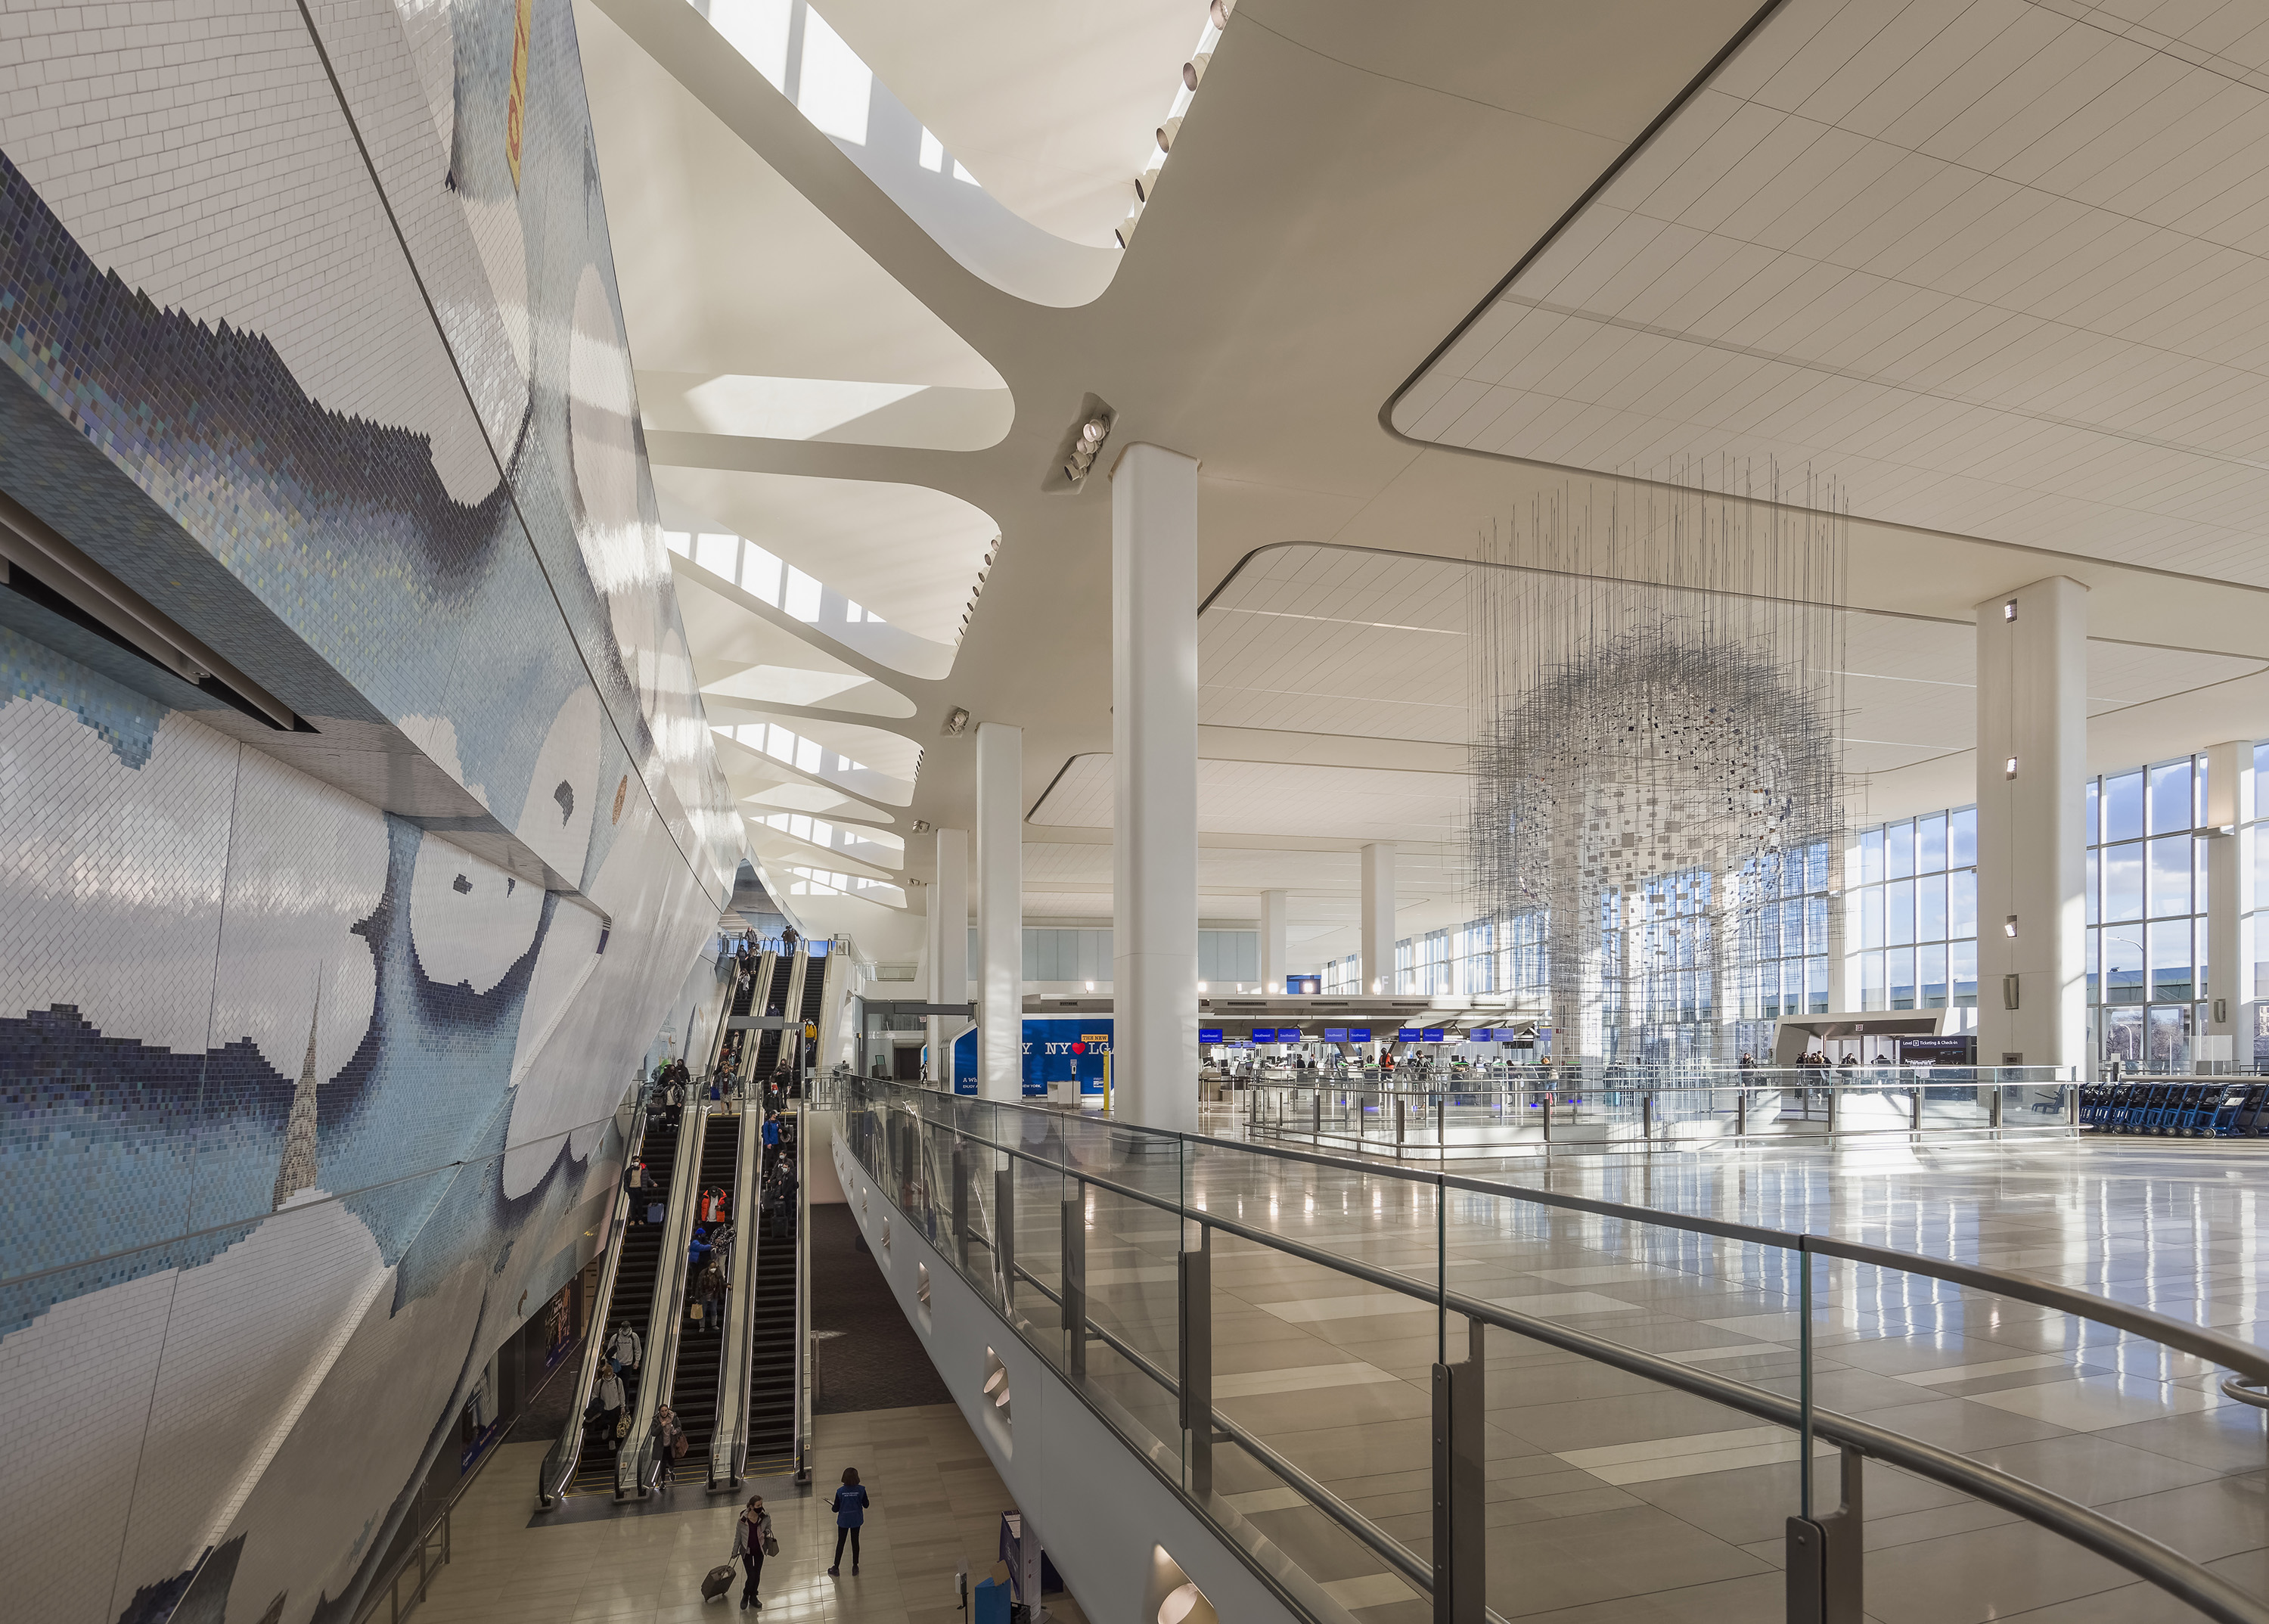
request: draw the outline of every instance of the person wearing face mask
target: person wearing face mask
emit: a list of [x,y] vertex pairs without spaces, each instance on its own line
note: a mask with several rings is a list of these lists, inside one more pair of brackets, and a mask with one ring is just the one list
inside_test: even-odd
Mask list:
[[777,1554],[778,1546],[772,1522],[761,1495],[751,1496],[735,1525],[733,1554],[743,1564],[745,1578],[740,1607],[762,1609],[758,1590],[765,1557]]

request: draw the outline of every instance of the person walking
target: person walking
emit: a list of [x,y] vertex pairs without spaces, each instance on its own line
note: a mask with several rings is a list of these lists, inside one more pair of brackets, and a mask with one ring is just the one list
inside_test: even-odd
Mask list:
[[650,1432],[656,1443],[656,1459],[660,1468],[659,1487],[673,1487],[675,1463],[686,1453],[689,1444],[685,1432],[671,1407],[665,1403],[658,1407]]
[[619,1323],[607,1347],[607,1355],[614,1373],[618,1376],[626,1369],[634,1369],[639,1366],[641,1351],[640,1340],[630,1325],[625,1321]]
[[610,1453],[618,1451],[617,1430],[625,1406],[625,1390],[618,1373],[610,1366],[600,1375],[595,1399],[601,1410],[600,1421],[602,1436]]
[[740,1606],[742,1609],[762,1609],[758,1590],[765,1557],[776,1553],[778,1547],[772,1520],[765,1509],[762,1495],[751,1496],[735,1525],[733,1554],[743,1565],[745,1578]]
[[868,1490],[861,1486],[856,1467],[845,1467],[839,1488],[833,1493],[832,1502],[837,1517],[838,1532],[832,1564],[827,1571],[830,1576],[838,1576],[846,1537],[850,1546],[854,1576],[858,1575],[860,1563],[860,1534],[866,1510],[872,1504]]

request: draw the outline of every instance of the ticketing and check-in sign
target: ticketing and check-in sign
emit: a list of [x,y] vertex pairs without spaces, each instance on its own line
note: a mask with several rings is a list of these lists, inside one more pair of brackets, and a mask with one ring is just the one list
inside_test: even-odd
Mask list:
[[1220,1027],[1202,1028],[1199,1030],[1198,1037],[1201,1045],[1218,1045],[1223,1042],[1223,1031]]
[[1349,1029],[1327,1027],[1324,1031],[1324,1041],[1331,1043],[1342,1043],[1349,1041]]
[[1347,1030],[1347,1040],[1355,1043],[1368,1043],[1373,1040],[1373,1029],[1367,1027],[1351,1027]]
[[1302,1034],[1299,1029],[1293,1027],[1280,1027],[1275,1030],[1276,1035],[1275,1041],[1281,1044],[1290,1044],[1302,1042]]
[[1251,1029],[1251,1040],[1256,1044],[1274,1043],[1277,1041],[1276,1029],[1269,1027],[1256,1027]]
[[1438,1028],[1423,1028],[1422,1041],[1431,1044],[1439,1044],[1445,1041],[1445,1029]]
[[1422,1037],[1422,1029],[1408,1027],[1399,1027],[1396,1032],[1396,1041],[1413,1042],[1420,1041]]

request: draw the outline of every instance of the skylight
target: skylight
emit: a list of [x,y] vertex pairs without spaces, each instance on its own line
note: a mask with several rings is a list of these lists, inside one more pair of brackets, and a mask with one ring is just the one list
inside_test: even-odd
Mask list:
[[802,772],[866,772],[872,769],[840,752],[829,750],[817,742],[805,738],[777,724],[756,723],[714,727],[713,730],[760,753],[792,765]]
[[[796,567],[784,565],[783,561],[757,543],[730,533],[665,531],[664,540],[669,550],[726,579],[764,602],[807,624],[817,624],[821,617],[823,583]],[[852,624],[887,624],[878,613],[849,602],[846,617]]]

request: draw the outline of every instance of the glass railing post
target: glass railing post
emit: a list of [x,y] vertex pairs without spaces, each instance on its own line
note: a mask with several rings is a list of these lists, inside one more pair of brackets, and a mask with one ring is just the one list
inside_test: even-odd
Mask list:
[[1070,1182],[1070,1195],[1062,1201],[1061,1247],[1061,1281],[1062,1323],[1066,1337],[1065,1368],[1073,1382],[1083,1381],[1086,1373],[1085,1256],[1085,1192],[1083,1181],[1074,1177]]
[[970,1169],[966,1142],[957,1133],[950,1154],[952,1242],[957,1267],[966,1277],[969,1268],[970,1230]]
[[1179,1379],[1186,1488],[1201,1503],[1211,1495],[1213,1487],[1212,1455],[1210,1249],[1211,1227],[1200,1222],[1198,1247],[1179,1253]]
[[1016,1243],[1015,1212],[1016,1167],[1014,1158],[1009,1156],[995,1171],[995,1182],[994,1222],[996,1266],[1000,1281],[1001,1303],[1004,1316],[1015,1324],[1013,1307],[1016,1292]]

